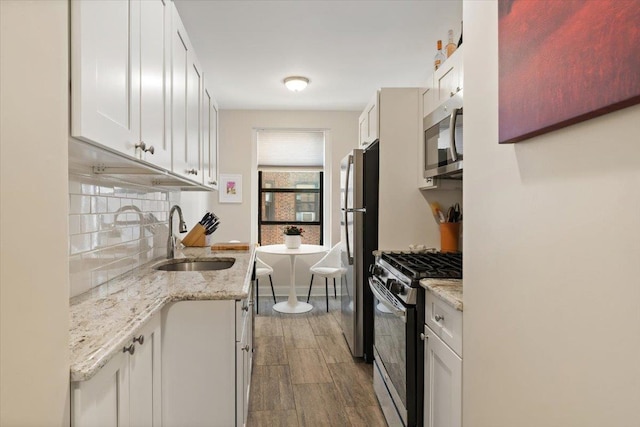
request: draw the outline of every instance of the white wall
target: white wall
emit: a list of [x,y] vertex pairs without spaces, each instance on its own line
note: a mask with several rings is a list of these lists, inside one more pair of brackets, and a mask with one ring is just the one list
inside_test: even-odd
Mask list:
[[465,253],[463,407],[464,425],[469,427],[610,426],[623,427],[640,426],[640,205],[640,106],[635,106],[513,145],[497,145],[497,6],[495,1],[464,1],[465,47],[465,170],[464,189],[465,221],[464,249]]
[[67,164],[68,112],[68,1],[0,1],[1,26],[0,71],[1,112],[0,255],[0,426],[69,426],[69,323],[68,228]]
[[[241,174],[243,178],[243,202],[239,204],[219,204],[217,192],[181,192],[181,206],[190,227],[201,218],[205,211],[210,210],[220,217],[221,225],[213,235],[213,241],[226,241],[234,239],[244,241],[256,241],[257,210],[252,211],[253,200],[253,209],[257,209],[257,174],[256,169],[254,131],[260,128],[309,129],[327,130],[325,154],[326,158],[325,177],[331,189],[331,198],[325,202],[329,210],[328,223],[329,230],[325,234],[325,245],[330,246],[340,240],[339,219],[339,161],[350,151],[358,146],[358,119],[360,112],[342,111],[289,111],[221,110],[219,120],[219,142],[220,174]],[[286,283],[288,283],[288,260],[281,258],[270,259],[265,256],[267,262],[272,262],[277,269],[274,282],[286,292]],[[308,265],[318,259],[316,255],[301,258],[297,265],[299,283],[306,284],[300,289],[308,287]]]

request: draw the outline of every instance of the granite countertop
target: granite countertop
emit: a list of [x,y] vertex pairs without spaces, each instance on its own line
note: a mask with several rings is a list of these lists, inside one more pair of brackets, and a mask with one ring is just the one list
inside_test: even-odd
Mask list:
[[433,293],[441,299],[459,311],[463,311],[463,281],[459,279],[445,279],[427,278],[420,281],[420,285]]
[[117,278],[75,297],[70,300],[70,381],[81,381],[88,380],[131,340],[152,316],[159,312],[169,302],[185,300],[240,300],[247,297],[249,292],[255,249],[247,251],[211,251],[207,248],[185,248],[176,252],[176,258],[235,258],[235,264],[226,270],[190,272],[174,272],[153,270],[153,266],[166,260],[158,259]]

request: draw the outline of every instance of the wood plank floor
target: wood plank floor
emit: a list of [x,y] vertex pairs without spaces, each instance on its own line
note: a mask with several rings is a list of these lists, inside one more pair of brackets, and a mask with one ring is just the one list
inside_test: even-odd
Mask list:
[[[250,396],[248,427],[269,426],[350,426],[385,427],[386,423],[375,396],[372,383],[373,366],[351,356],[339,325],[339,299],[329,298],[329,313],[326,313],[325,297],[313,297],[310,301],[315,308],[310,312],[303,314],[280,314],[272,309],[273,302],[268,292],[262,292],[259,314],[255,316],[254,357]],[[285,297],[278,297],[279,302]]]

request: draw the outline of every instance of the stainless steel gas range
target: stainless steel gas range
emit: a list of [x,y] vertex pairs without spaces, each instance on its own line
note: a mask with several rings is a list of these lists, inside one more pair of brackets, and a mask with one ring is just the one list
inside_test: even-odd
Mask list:
[[389,427],[402,426],[409,427],[421,425],[420,414],[420,402],[422,401],[423,349],[419,339],[419,330],[424,321],[424,312],[416,308],[420,292],[419,281],[424,278],[462,278],[462,253],[423,252],[383,252],[376,258],[376,262],[370,269],[369,285],[375,297],[374,322],[374,388]]

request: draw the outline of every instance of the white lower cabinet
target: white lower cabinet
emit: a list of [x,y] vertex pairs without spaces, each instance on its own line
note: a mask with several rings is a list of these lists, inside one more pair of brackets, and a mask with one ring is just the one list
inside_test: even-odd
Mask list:
[[252,312],[249,298],[241,301],[225,300],[203,301],[182,301],[169,304],[162,311],[163,341],[163,423],[164,427],[193,426],[243,426],[246,422],[252,355]]
[[71,425],[79,427],[92,426],[109,426],[128,427],[149,426],[158,427],[162,426],[161,395],[161,342],[160,319],[158,314],[149,321],[141,331],[125,347],[128,351],[123,350],[110,360],[97,374],[87,381],[72,382],[71,386],[72,402],[72,414]]
[[457,311],[427,290],[426,295],[424,333],[420,335],[424,341],[424,410],[423,427],[462,427],[462,311]]
[[244,426],[247,420],[253,349],[253,323],[252,296],[243,300],[183,301],[171,303],[149,321],[131,341],[89,380],[71,383],[72,427],[123,427]]
[[241,426],[246,425],[248,413],[250,385],[251,377],[253,348],[252,339],[253,334],[252,325],[253,320],[251,307],[247,304],[241,304],[241,311],[245,306],[250,309],[246,311],[242,311],[243,316],[242,324],[241,337],[236,346],[236,425]]
[[428,427],[461,427],[462,403],[461,399],[462,383],[462,359],[449,348],[429,327],[425,325],[425,333],[424,402],[424,419],[423,426]]

